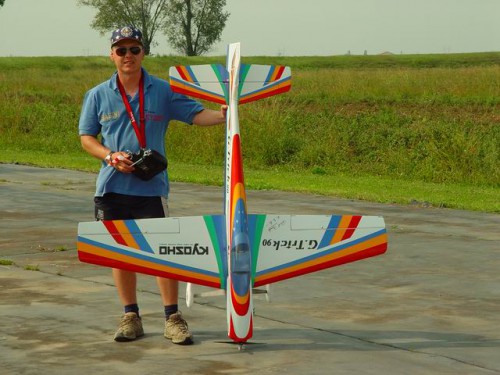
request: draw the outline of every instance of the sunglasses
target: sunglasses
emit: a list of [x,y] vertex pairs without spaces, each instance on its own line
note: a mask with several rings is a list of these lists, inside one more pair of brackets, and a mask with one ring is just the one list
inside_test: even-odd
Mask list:
[[129,51],[134,55],[137,55],[141,53],[142,49],[142,47],[138,46],[135,46],[131,47],[119,47],[115,49],[115,53],[119,56],[122,57],[126,55],[128,50]]

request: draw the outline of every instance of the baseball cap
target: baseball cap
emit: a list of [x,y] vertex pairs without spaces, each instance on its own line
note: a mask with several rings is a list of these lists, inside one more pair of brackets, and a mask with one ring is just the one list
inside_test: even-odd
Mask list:
[[138,29],[132,26],[124,26],[113,31],[112,34],[110,41],[111,41],[111,46],[112,46],[119,42],[123,40],[132,40],[137,41],[142,44],[142,32]]

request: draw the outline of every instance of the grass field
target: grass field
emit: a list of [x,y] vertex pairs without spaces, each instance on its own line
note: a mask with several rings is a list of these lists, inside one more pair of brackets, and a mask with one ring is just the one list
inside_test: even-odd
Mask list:
[[[292,67],[293,87],[290,93],[240,107],[240,118],[248,188],[289,190],[392,203],[417,204],[495,212],[500,212],[500,170],[499,166],[500,126],[500,53],[479,54],[311,57],[255,57],[244,59],[246,63],[285,64]],[[12,162],[96,171],[99,164],[80,149],[77,127],[82,99],[85,92],[111,75],[114,70],[107,57],[0,58],[0,162]],[[172,179],[200,183],[221,184],[224,143],[223,127],[205,129],[172,123],[167,138],[167,151]],[[224,58],[148,57],[144,65],[151,73],[167,79],[168,67],[175,64],[224,63]]]

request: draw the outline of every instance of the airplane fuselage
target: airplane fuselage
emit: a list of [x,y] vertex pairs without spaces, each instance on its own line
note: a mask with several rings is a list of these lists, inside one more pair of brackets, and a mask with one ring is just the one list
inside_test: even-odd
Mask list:
[[253,314],[251,277],[252,273],[251,254],[249,242],[247,208],[241,148],[238,112],[239,90],[240,58],[239,44],[230,45],[227,60],[227,69],[229,74],[228,85],[228,108],[226,124],[226,164],[225,197],[226,236],[228,263],[228,274],[226,287],[227,303],[228,336],[234,341],[242,343],[247,341],[252,335]]

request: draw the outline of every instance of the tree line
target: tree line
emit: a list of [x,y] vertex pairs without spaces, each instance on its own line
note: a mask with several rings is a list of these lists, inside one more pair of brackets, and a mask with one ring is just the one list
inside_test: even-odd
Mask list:
[[[108,33],[113,29],[126,25],[130,25],[141,30],[143,34],[143,43],[146,54],[150,54],[152,48],[157,44],[156,39],[159,33],[164,34],[172,48],[183,55],[196,56],[209,52],[214,43],[219,41],[227,20],[230,14],[223,9],[226,4],[226,0],[76,0],[80,6],[89,6],[98,10],[90,26],[104,35]],[[0,0],[2,3],[6,0]]]

